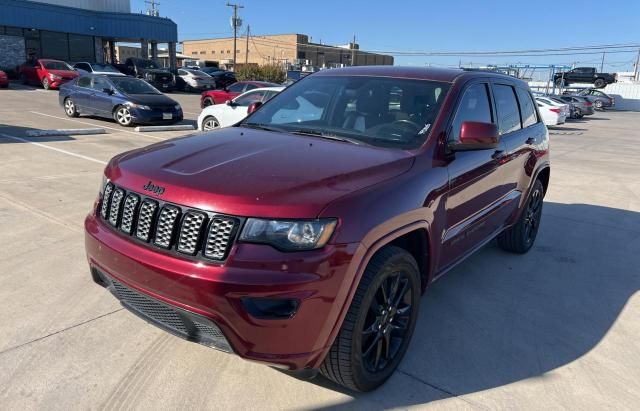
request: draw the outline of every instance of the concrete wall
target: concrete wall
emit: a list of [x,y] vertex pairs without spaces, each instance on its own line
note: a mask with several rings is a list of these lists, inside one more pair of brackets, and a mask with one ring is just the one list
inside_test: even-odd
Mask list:
[[26,61],[25,48],[25,41],[23,37],[0,35],[0,69],[12,70]]
[[84,9],[96,11],[104,11],[113,12],[130,13],[130,0],[36,0],[36,2]]

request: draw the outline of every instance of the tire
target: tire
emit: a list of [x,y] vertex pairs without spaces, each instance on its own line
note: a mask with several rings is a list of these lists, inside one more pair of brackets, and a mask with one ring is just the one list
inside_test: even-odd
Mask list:
[[79,115],[76,108],[75,104],[72,99],[69,97],[64,100],[64,106],[65,114],[69,117],[78,117]]
[[209,97],[208,97],[204,99],[203,106],[206,107],[210,106],[215,104],[213,100]]
[[126,106],[118,106],[114,111],[114,118],[121,126],[125,127],[129,127],[133,125],[133,119],[129,110]]
[[[336,339],[320,368],[320,373],[336,383],[355,391],[367,392],[374,389],[384,383],[393,373],[405,354],[415,328],[419,307],[421,290],[419,269],[415,260],[407,251],[395,246],[385,246],[375,254],[367,266]],[[395,299],[395,303],[389,304],[388,301]]]
[[516,224],[503,232],[498,236],[498,243],[500,247],[506,251],[523,254],[529,251],[535,241],[541,220],[544,194],[544,188],[542,183],[538,178],[535,182],[519,219]]
[[594,85],[595,88],[604,88],[606,85],[606,83],[604,79],[599,78],[595,80]]
[[220,128],[220,123],[216,117],[212,116],[207,116],[203,121],[202,126],[202,130],[205,131],[211,131]]
[[601,110],[603,109],[603,102],[600,100],[596,100],[594,103],[595,108]]
[[42,80],[42,85],[45,90],[49,90],[50,89],[50,85],[49,81],[45,76]]

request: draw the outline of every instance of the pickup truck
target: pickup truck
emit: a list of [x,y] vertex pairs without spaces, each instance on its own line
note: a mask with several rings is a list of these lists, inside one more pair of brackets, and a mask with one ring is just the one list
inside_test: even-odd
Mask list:
[[124,74],[143,79],[155,87],[162,91],[172,91],[175,87],[176,82],[175,77],[169,70],[160,66],[155,61],[136,58],[127,58],[124,64],[114,64],[113,66]]
[[598,73],[595,68],[589,67],[577,67],[567,72],[561,73],[556,73],[554,76],[554,83],[558,86],[567,86],[571,83],[586,83],[593,84],[595,88],[603,88],[608,84],[615,83],[617,80],[617,75],[609,73]]

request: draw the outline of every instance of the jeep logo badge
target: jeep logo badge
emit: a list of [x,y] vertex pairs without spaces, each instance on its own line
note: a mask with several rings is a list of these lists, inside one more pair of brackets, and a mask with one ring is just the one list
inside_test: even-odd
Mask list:
[[155,185],[151,182],[153,181],[149,181],[146,185],[142,186],[145,191],[149,191],[159,196],[161,195],[165,192],[165,188],[157,185]]

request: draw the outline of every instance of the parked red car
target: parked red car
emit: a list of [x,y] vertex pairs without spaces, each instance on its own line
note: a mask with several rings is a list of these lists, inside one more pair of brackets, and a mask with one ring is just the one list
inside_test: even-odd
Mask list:
[[9,85],[9,81],[8,77],[4,71],[0,70],[0,88],[7,88]]
[[215,104],[221,104],[238,96],[246,91],[258,88],[269,87],[278,87],[279,85],[274,83],[258,81],[242,81],[234,83],[231,85],[222,89],[204,91],[201,95],[201,108],[203,108]]
[[538,231],[550,173],[548,133],[525,81],[496,73],[460,70],[379,66],[336,69],[317,72],[287,88],[235,126],[153,145],[118,155],[109,162],[94,210],[85,218],[86,250],[93,279],[113,292],[126,308],[168,331],[192,341],[277,367],[312,374],[318,371],[337,383],[361,392],[376,388],[394,372],[408,347],[417,320],[422,292],[435,280],[492,239],[509,252],[525,253],[532,247]]
[[41,85],[46,89],[58,89],[59,86],[79,76],[79,73],[63,61],[46,59],[39,59],[34,62],[27,62],[19,67],[19,75],[23,84]]

